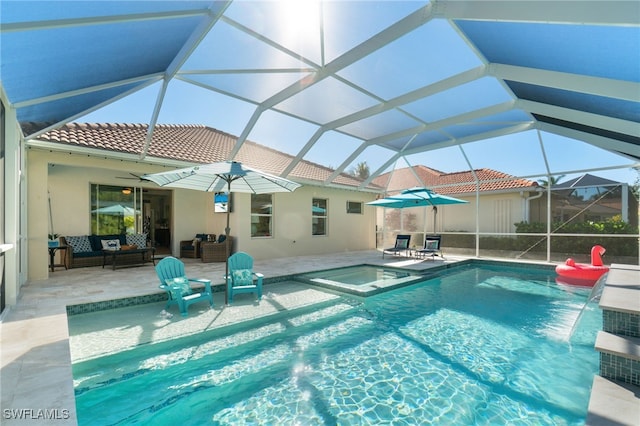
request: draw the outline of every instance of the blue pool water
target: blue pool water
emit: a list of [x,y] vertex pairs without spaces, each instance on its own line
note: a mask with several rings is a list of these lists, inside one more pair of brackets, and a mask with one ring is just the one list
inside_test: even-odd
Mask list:
[[[390,424],[491,425],[575,425],[584,424],[592,379],[598,368],[598,356],[592,345],[601,322],[600,310],[585,304],[590,290],[562,288],[555,284],[554,274],[531,270],[471,266],[452,269],[439,277],[364,299],[345,296],[335,301],[267,320],[161,343],[73,365],[79,425],[141,424],[194,425],[289,424],[312,425]],[[581,310],[580,323],[570,339],[569,335]]]
[[411,284],[423,280],[422,274],[414,271],[371,265],[358,265],[353,266],[313,272],[297,276],[298,280],[314,285],[360,296],[368,296]]

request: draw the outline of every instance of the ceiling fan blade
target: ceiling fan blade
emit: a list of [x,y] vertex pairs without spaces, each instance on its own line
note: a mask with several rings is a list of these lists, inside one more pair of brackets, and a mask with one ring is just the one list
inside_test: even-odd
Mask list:
[[136,180],[140,181],[144,181],[145,180],[141,178],[141,175],[136,175],[136,174],[130,172],[129,174],[133,176],[134,177],[116,176],[116,178],[121,179]]

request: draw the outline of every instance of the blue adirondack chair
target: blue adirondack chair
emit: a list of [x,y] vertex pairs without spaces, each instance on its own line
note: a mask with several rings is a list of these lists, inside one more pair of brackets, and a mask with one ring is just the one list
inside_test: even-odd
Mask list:
[[233,298],[234,294],[247,293],[256,293],[257,300],[261,300],[262,294],[263,274],[259,273],[253,272],[253,259],[249,254],[242,252],[238,252],[229,257],[229,272],[226,278],[227,282],[227,291],[229,304],[233,303]]
[[[186,277],[185,272],[184,263],[175,257],[166,257],[159,262],[156,266],[156,271],[161,283],[159,287],[167,292],[168,296],[166,307],[167,308],[174,304],[178,305],[182,316],[186,318],[188,306],[194,303],[207,300],[212,308],[214,304],[211,286],[211,281],[207,279],[194,279]],[[200,284],[204,286],[196,289],[192,287],[192,283]]]

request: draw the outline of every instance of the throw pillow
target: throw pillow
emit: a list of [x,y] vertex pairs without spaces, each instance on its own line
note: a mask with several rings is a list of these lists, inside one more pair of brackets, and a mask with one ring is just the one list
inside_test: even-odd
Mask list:
[[140,233],[136,234],[127,234],[126,237],[126,244],[129,245],[134,245],[138,247],[146,247],[147,234],[145,233]]
[[171,291],[172,298],[180,298],[188,295],[192,293],[189,281],[186,277],[175,277],[177,278],[169,279],[165,280],[165,282],[169,287],[170,293]]
[[88,236],[70,236],[65,238],[67,243],[72,249],[74,253],[91,252],[93,251],[89,240]]
[[110,251],[120,250],[121,247],[119,239],[113,239],[111,240],[102,240],[102,249],[105,250],[112,250]]
[[253,280],[252,271],[248,269],[240,269],[232,271],[232,277],[234,286],[253,285]]

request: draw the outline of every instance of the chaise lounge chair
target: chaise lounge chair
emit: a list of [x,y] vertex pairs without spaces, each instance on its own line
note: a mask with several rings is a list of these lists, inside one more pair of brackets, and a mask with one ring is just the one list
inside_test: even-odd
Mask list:
[[409,246],[410,240],[410,235],[400,234],[396,236],[396,241],[394,247],[385,249],[383,249],[382,256],[384,258],[385,253],[399,254],[403,251],[406,256],[410,250]]
[[[159,262],[156,266],[156,271],[161,283],[159,287],[167,292],[168,296],[166,307],[167,308],[174,304],[178,305],[182,316],[186,318],[188,306],[194,303],[207,300],[212,308],[214,304],[211,286],[211,281],[207,279],[194,279],[186,277],[185,272],[184,263],[175,257],[166,257]],[[205,286],[201,291],[195,290],[190,284],[195,283]]]
[[234,294],[247,293],[256,293],[257,300],[261,300],[262,294],[263,274],[259,273],[253,272],[253,258],[245,252],[238,252],[229,257],[228,261],[229,265],[229,274],[226,278],[227,282],[228,302],[230,305],[232,303]]
[[415,256],[423,258],[427,256],[431,256],[434,261],[436,256],[440,256],[444,260],[441,248],[441,235],[431,235],[425,237],[424,247],[415,251]]

